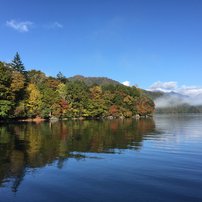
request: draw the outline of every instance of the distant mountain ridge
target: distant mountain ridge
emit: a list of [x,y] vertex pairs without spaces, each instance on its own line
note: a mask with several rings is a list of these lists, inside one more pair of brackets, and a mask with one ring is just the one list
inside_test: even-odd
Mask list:
[[121,85],[121,83],[112,79],[105,77],[87,77],[80,75],[75,75],[75,76],[67,78],[67,79],[71,81],[75,81],[77,80],[82,81],[88,86],[90,86],[94,84],[101,85],[101,86],[110,84],[115,85]]

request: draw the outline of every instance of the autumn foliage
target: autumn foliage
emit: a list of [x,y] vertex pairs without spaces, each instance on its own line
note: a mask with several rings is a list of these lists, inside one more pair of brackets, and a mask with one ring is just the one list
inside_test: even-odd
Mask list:
[[26,71],[22,63],[18,53],[17,60],[16,57],[12,65],[0,62],[0,119],[11,118],[36,118],[34,117],[49,118],[53,117],[62,118],[99,118],[111,116],[114,117],[131,117],[138,114],[144,116],[148,114],[152,114],[154,110],[154,102],[146,96],[141,90],[135,87],[128,87],[121,84],[108,84],[102,85],[92,84],[88,85],[82,81],[78,80],[70,81],[60,73],[56,77],[48,77],[43,72],[34,70]]

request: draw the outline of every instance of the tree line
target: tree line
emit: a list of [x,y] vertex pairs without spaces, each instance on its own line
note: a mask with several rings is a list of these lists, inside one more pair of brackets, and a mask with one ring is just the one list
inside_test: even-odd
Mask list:
[[131,117],[137,115],[143,116],[154,113],[154,103],[142,90],[134,86],[132,87],[128,87],[121,84],[112,84],[100,85],[94,84],[87,86],[84,82],[77,80],[72,81],[67,79],[63,74],[59,72],[56,77],[46,76],[43,72],[35,70],[26,71],[18,53],[17,53],[11,63],[0,62],[0,119],[5,119],[12,118],[19,119],[40,117],[41,118],[49,118],[53,117],[62,118],[88,118],[119,117]]

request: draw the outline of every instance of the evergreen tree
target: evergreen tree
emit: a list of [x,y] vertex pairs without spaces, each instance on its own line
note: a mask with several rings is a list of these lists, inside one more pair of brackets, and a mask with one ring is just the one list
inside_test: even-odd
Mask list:
[[17,52],[11,64],[11,65],[13,69],[22,73],[25,72],[25,69],[20,57],[19,53]]
[[66,83],[67,81],[67,79],[60,71],[56,76],[57,79],[63,83]]

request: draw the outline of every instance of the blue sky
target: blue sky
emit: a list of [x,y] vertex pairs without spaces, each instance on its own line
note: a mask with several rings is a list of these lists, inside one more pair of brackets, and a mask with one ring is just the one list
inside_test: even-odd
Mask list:
[[28,70],[34,68],[44,71],[48,75],[55,75],[60,71],[67,77],[80,74],[86,76],[106,76],[121,82],[128,81],[132,84],[136,84],[143,88],[147,88],[154,83],[158,81],[165,82],[177,82],[179,86],[185,85],[189,87],[197,87],[202,86],[202,1],[198,0],[53,0],[49,1],[35,0],[20,0],[16,1],[10,0],[0,0],[1,5],[0,22],[0,60],[9,62],[18,50],[25,65]]

